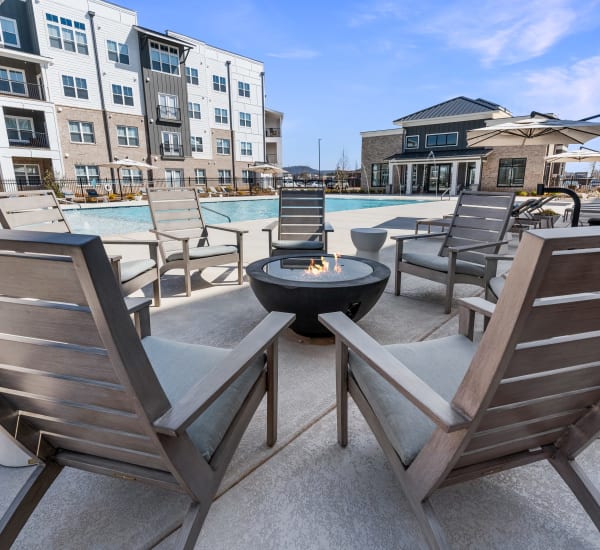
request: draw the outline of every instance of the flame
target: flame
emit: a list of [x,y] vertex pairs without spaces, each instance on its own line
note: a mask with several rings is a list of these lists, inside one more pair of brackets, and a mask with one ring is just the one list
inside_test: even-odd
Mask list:
[[[315,259],[311,258],[309,266],[305,269],[304,273],[317,276],[330,271],[330,262],[322,255],[320,259],[320,264],[315,263]],[[335,273],[339,273],[342,271],[342,267],[339,265],[339,261],[340,254],[334,252],[333,256],[334,260],[334,264],[332,269]]]

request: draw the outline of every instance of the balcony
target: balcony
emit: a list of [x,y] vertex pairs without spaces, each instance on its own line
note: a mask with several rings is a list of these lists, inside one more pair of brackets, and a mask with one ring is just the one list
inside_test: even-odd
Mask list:
[[162,143],[160,147],[160,151],[162,159],[183,159],[184,155],[183,145],[170,144],[168,143]]
[[9,131],[8,139],[10,147],[33,148],[50,148],[48,134],[37,132],[33,133],[29,132],[22,132],[17,135],[10,135],[14,132]]
[[277,165],[278,163],[278,159],[277,154],[267,154],[266,156],[266,160],[267,164],[273,164]]
[[3,94],[22,97],[44,101],[45,99],[42,87],[36,83],[32,83],[15,80],[9,80],[0,78],[0,94]]
[[281,137],[281,128],[277,127],[271,127],[269,128],[265,128],[266,136],[267,137]]
[[178,107],[174,107],[162,105],[157,105],[157,119],[159,122],[174,123],[181,123],[181,109]]

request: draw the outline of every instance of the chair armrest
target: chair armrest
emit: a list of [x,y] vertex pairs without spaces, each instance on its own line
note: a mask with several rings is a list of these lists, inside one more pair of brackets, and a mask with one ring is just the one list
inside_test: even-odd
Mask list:
[[121,239],[102,239],[102,244],[119,245],[139,245],[154,246],[154,248],[158,244],[156,240],[143,239],[137,240],[127,239],[129,240]]
[[473,340],[474,336],[475,314],[482,314],[484,318],[484,331],[495,310],[495,304],[479,297],[459,299],[459,310],[458,314],[459,320],[459,333]]
[[482,249],[501,245],[508,244],[509,241],[505,240],[503,241],[492,242],[477,244],[479,245],[448,246],[448,251],[458,253],[462,252],[467,251]]
[[403,395],[408,399],[442,429],[448,433],[466,428],[470,424],[470,419],[456,410],[430,386],[411,371],[388,351],[367,334],[341,312],[318,314],[319,321],[335,335],[336,343],[340,340],[347,347],[353,351]]
[[161,236],[174,240],[183,241],[188,241],[193,238],[200,238],[201,235],[196,236],[192,235],[177,235],[176,233],[163,231],[159,230],[151,229],[150,231],[155,234]]
[[134,324],[139,337],[142,338],[151,334],[150,323],[150,315],[149,308],[152,301],[150,298],[139,298],[125,297],[124,300],[128,313],[134,315]]
[[252,362],[278,339],[282,331],[294,321],[295,315],[290,313],[276,312],[271,312],[225,357],[219,368],[213,369],[210,374],[197,383],[193,385],[183,397],[160,417],[154,421],[154,427],[158,433],[173,436],[181,433],[201,415],[243,372]]
[[417,234],[401,235],[391,236],[390,238],[397,241],[413,240],[418,239],[423,239],[444,236],[448,235],[448,232],[436,232],[438,233],[424,234]]
[[249,232],[248,230],[244,230],[236,228],[228,227],[224,227],[217,225],[205,225],[205,228],[207,228],[224,231],[237,233],[238,234],[244,234]]
[[262,231],[268,231],[270,232],[274,230],[277,226],[279,222],[277,221],[279,220],[274,220],[262,229]]
[[469,298],[463,298],[458,301],[460,307],[464,308],[470,311],[481,314],[487,317],[491,317],[495,310],[496,304],[488,301],[480,297],[471,297]]
[[334,229],[331,223],[329,222],[325,222],[324,225],[324,231],[327,232],[334,232]]

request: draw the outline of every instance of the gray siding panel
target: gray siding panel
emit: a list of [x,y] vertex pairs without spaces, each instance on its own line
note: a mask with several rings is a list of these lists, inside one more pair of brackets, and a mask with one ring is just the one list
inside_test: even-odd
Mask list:
[[[20,0],[5,0],[0,6],[0,16],[16,20],[19,36],[20,48],[14,48],[28,53],[39,54],[37,44],[33,38],[36,34],[33,25],[33,18],[28,7],[29,3],[25,3]],[[7,48],[10,49],[9,45]]]

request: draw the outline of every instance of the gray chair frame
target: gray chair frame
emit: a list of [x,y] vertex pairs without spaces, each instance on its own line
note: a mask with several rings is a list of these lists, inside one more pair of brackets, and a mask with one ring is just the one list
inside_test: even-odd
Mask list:
[[[507,243],[503,239],[509,223],[515,193],[505,192],[486,192],[462,191],[459,197],[447,231],[438,233],[413,235],[391,236],[396,242],[395,273],[395,296],[400,294],[402,272],[438,282],[446,286],[444,309],[445,313],[450,313],[454,288],[454,284],[474,284],[485,288],[489,279],[495,275],[492,269],[486,265],[486,255],[498,253],[502,245]],[[443,270],[434,269],[428,266],[408,262],[404,257],[404,243],[410,240],[430,238],[444,236],[444,240],[437,256],[448,258]],[[457,272],[457,261],[466,261],[478,268],[478,274],[464,273]]]
[[[267,394],[267,445],[274,445],[277,434],[277,364],[279,335],[295,319],[293,314],[273,312],[260,322],[233,350],[219,352],[218,364],[205,376],[191,383],[179,401],[171,404],[142,343],[150,334],[148,303],[137,311],[137,326],[142,328],[143,339],[138,336],[118,287],[100,239],[95,236],[0,230],[0,392],[0,428],[10,435],[19,446],[32,457],[33,472],[0,521],[0,548],[9,548],[56,477],[64,466],[147,483],[190,496],[191,502],[179,534],[177,548],[192,549],[231,458],[262,398]],[[256,378],[246,382],[236,408],[209,458],[194,444],[187,430],[252,367]],[[173,365],[162,365],[175,370],[177,351],[173,352]],[[183,344],[180,350],[189,354],[190,344]],[[209,351],[202,345],[201,358]]]
[[[448,345],[447,361],[437,365],[439,375],[430,374],[428,383],[418,375],[422,371],[415,362],[410,370],[403,362],[401,350],[380,345],[340,312],[321,314],[318,318],[336,337],[338,443],[345,447],[348,441],[348,393],[352,396],[384,451],[431,548],[447,548],[448,544],[431,502],[432,495],[440,488],[546,459],[562,477],[600,531],[600,493],[577,464],[576,458],[600,433],[600,343],[596,331],[600,330],[598,282],[600,227],[534,230],[524,235],[504,290],[493,311],[489,325],[478,346],[468,344],[472,350],[470,362],[463,357],[461,367],[464,374],[450,390],[451,397],[445,399],[431,386],[456,359],[449,342],[457,336],[442,339],[442,345]],[[433,424],[422,433],[423,440],[411,462],[404,463],[390,436],[389,416],[376,412],[384,403],[371,385],[370,399],[352,370],[360,359],[363,370],[387,381],[385,403],[411,402],[417,409],[400,419],[409,431],[414,429],[415,418],[427,417]],[[480,298],[463,300],[458,327],[465,343],[473,337],[473,320]],[[413,357],[430,344],[426,341],[412,344]],[[419,360],[426,366],[430,360],[424,351]]]
[[[268,233],[268,246],[270,256],[277,255],[301,255],[319,252],[326,254],[328,249],[328,233],[335,231],[331,224],[325,221],[325,188],[305,189],[296,189],[280,188],[279,193],[279,201],[278,218],[262,230]],[[284,247],[277,248],[277,241],[298,242],[299,248]],[[318,243],[316,247],[307,248],[303,246],[303,243]],[[273,239],[273,233],[276,229],[277,238]]]
[[[161,275],[172,269],[184,269],[184,274],[186,295],[191,296],[191,272],[195,270],[201,271],[207,267],[221,266],[233,262],[237,263],[238,276],[237,283],[241,285],[243,281],[243,235],[249,231],[228,227],[205,224],[199,199],[199,191],[195,188],[150,188],[148,192],[148,201],[154,228],[152,232],[157,236],[162,263],[160,270]],[[198,258],[190,257],[190,249],[204,247],[210,250],[208,229],[233,233],[236,238],[236,251],[224,254],[214,248],[216,254]],[[182,254],[180,259],[170,259],[174,253]]]
[[[70,225],[65,217],[57,197],[52,190],[45,189],[41,190],[6,192],[0,193],[0,223],[4,229],[23,229],[37,231],[45,231],[73,233]],[[148,256],[154,263],[154,267],[147,270],[124,282],[121,282],[122,269],[127,267],[128,261],[122,260],[121,256],[112,255],[111,259],[116,278],[120,282],[122,295],[126,296],[152,283],[154,305],[158,307],[161,302],[160,276],[157,246],[156,240],[103,239],[104,245],[134,246],[143,246],[148,248]]]

